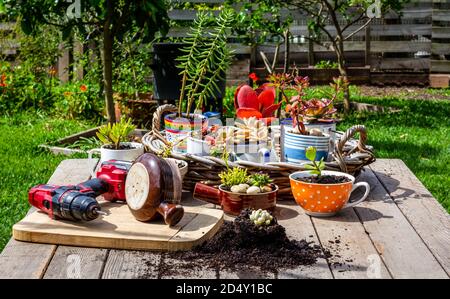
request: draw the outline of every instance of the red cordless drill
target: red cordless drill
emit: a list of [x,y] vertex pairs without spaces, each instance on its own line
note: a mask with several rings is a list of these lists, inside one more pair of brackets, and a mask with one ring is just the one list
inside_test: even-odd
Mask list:
[[125,178],[132,163],[112,160],[103,163],[97,173],[97,178],[89,180],[80,184],[67,186],[43,185],[39,185],[32,188],[29,192],[29,201],[31,205],[48,214],[50,218],[57,219],[79,221],[90,221],[96,219],[101,214],[105,214],[95,198],[102,194],[106,200],[113,201],[118,200],[125,201]]

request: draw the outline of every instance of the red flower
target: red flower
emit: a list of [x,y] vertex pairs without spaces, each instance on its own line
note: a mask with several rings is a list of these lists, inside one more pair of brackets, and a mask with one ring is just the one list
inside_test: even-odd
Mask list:
[[249,76],[250,79],[254,82],[255,82],[259,81],[259,77],[255,74],[257,73],[251,73]]
[[80,86],[80,91],[82,92],[86,92],[88,90],[87,86],[83,84],[83,85]]
[[280,107],[281,103],[277,104],[274,104],[276,96],[276,91],[274,87],[269,84],[263,84],[259,89],[253,90],[250,86],[246,85],[242,85],[237,88],[235,95],[235,107],[237,110],[237,116],[240,118],[251,118],[249,117],[263,118],[272,117],[274,112]]
[[6,74],[2,74],[0,77],[0,87],[6,87],[7,85],[6,81],[7,77]]

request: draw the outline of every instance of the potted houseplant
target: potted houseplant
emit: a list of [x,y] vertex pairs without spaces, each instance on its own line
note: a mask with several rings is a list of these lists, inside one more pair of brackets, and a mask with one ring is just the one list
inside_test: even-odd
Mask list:
[[332,117],[337,110],[333,107],[333,102],[339,90],[339,86],[337,83],[335,87],[336,94],[330,99],[324,98],[320,99],[304,100],[305,91],[309,86],[309,78],[305,77],[296,77],[292,80],[295,83],[286,88],[294,90],[297,94],[290,98],[289,103],[286,107],[286,110],[290,115],[292,119],[292,126],[284,126],[283,133],[283,156],[287,162],[298,162],[307,160],[306,153],[306,149],[311,146],[316,147],[319,158],[327,159],[330,145],[330,133],[333,133],[335,127],[328,127],[324,128],[316,126],[321,121],[327,124],[332,124],[334,120]]
[[236,168],[230,168],[219,174],[222,184],[217,188],[212,187],[201,183],[197,183],[194,190],[194,198],[206,201],[214,204],[221,205],[225,213],[236,216],[240,214],[243,209],[261,209],[273,211],[276,205],[278,186],[274,184],[268,175],[263,173],[258,173],[249,175],[246,169],[234,167]]
[[128,142],[127,139],[130,134],[135,130],[135,126],[131,123],[131,119],[126,120],[123,118],[120,122],[113,124],[109,123],[99,128],[98,132],[96,134],[98,138],[103,144],[99,149],[93,149],[88,152],[90,160],[94,152],[99,152],[101,155],[101,162],[111,160],[133,161],[138,157],[144,153],[144,148],[143,144],[135,142]]
[[[313,147],[309,147],[306,152],[307,158],[312,162],[306,165],[307,171],[296,172],[290,175],[291,190],[296,201],[305,211],[309,215],[319,217],[323,217],[332,216],[343,209],[352,207],[364,201],[370,192],[370,187],[368,183],[364,182],[355,183],[355,178],[348,174],[335,171],[326,171],[323,158],[317,161],[317,150]],[[348,203],[351,193],[360,186],[366,189],[364,195],[359,199],[351,203]]]
[[[201,139],[208,127],[208,119],[204,116],[200,114],[192,113],[193,109],[200,110],[208,99],[215,97],[220,90],[216,80],[224,79],[224,75],[231,62],[231,52],[228,47],[227,42],[227,33],[234,18],[233,12],[225,8],[215,20],[215,25],[210,34],[205,36],[206,25],[211,21],[209,17],[206,13],[199,13],[198,18],[196,19],[192,34],[186,41],[186,46],[181,50],[186,54],[179,58],[182,80],[177,113],[167,115],[164,119],[167,139],[171,142],[175,142],[180,139],[185,139],[189,136]],[[182,143],[186,144],[186,140]]]

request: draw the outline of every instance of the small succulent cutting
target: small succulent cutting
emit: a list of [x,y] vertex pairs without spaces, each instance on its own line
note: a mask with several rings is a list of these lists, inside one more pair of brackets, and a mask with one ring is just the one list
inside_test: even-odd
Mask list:
[[267,226],[271,224],[272,224],[273,218],[273,216],[266,210],[265,210],[260,209],[252,211],[252,212],[249,217],[251,221],[256,225],[254,226]]
[[306,157],[311,163],[305,165],[305,169],[310,170],[310,173],[316,175],[320,177],[322,172],[325,168],[325,163],[323,157],[320,161],[316,161],[316,155],[317,151],[315,147],[308,147],[306,150]]

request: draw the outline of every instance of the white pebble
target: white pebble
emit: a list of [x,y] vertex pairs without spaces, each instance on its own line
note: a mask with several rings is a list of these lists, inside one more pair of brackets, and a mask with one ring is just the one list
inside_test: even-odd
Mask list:
[[255,186],[252,186],[248,188],[246,192],[248,193],[246,194],[256,194],[261,193],[261,189],[259,187]]

